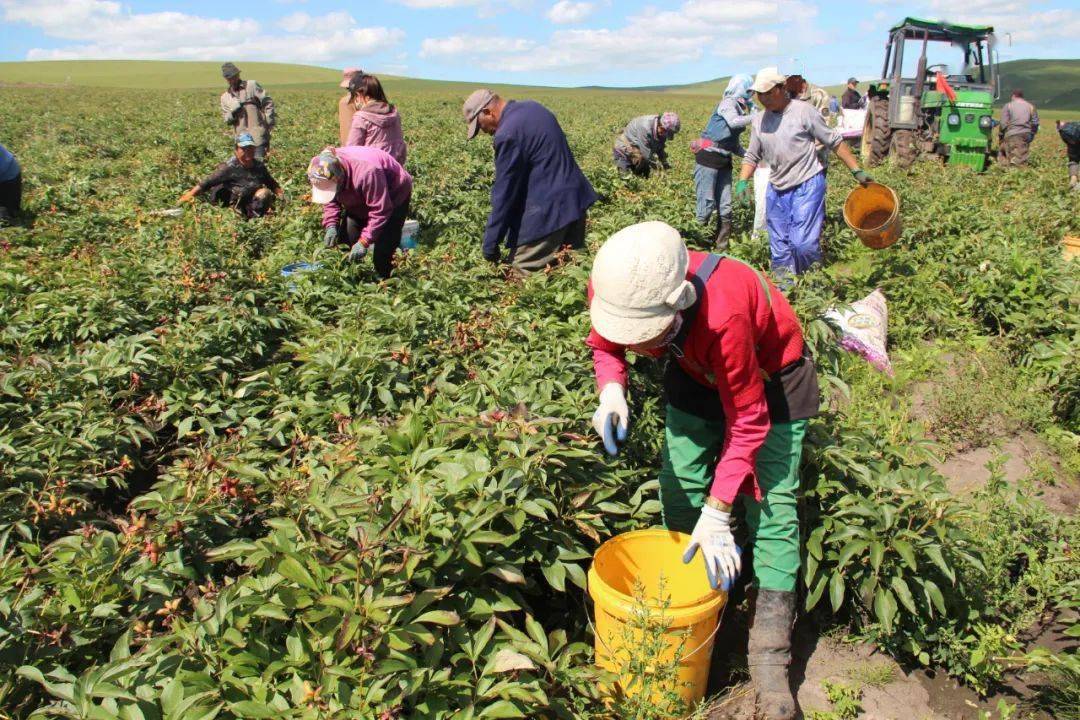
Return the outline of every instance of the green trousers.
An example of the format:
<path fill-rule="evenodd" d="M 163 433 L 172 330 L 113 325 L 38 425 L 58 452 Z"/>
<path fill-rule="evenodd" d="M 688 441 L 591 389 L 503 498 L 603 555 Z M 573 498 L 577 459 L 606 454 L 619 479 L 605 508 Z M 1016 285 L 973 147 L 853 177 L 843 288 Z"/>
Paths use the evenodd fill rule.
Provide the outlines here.
<path fill-rule="evenodd" d="M 773 425 L 756 459 L 757 480 L 763 496 L 760 502 L 742 494 L 737 502 L 744 512 L 750 543 L 753 547 L 753 566 L 758 586 L 768 590 L 795 591 L 800 563 L 800 541 L 797 501 L 799 486 L 798 468 L 808 420 Z M 716 462 L 722 449 L 724 425 L 722 421 L 706 420 L 668 405 L 660 478 L 660 496 L 665 528 L 691 534 L 711 485 Z"/>

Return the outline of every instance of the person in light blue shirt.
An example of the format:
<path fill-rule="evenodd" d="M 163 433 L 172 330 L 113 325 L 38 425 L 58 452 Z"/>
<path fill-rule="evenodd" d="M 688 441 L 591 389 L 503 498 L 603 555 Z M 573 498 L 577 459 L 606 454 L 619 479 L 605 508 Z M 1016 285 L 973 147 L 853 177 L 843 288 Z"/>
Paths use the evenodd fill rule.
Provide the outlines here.
<path fill-rule="evenodd" d="M 22 189 L 22 183 L 21 168 L 15 156 L 2 145 L 0 145 L 0 227 L 10 224 L 20 212 Z"/>

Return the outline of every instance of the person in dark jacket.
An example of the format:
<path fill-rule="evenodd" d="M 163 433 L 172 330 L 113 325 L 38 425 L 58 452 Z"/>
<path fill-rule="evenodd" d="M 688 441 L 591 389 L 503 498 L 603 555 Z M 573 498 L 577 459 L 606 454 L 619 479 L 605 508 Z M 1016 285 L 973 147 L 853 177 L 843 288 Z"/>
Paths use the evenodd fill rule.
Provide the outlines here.
<path fill-rule="evenodd" d="M 1080 122 L 1069 122 L 1058 120 L 1055 124 L 1061 138 L 1066 145 L 1070 188 L 1074 191 L 1080 191 Z"/>
<path fill-rule="evenodd" d="M 858 82 L 856 78 L 852 77 L 847 80 L 847 88 L 842 96 L 841 105 L 842 109 L 849 109 L 856 110 L 861 108 L 863 100 L 861 95 L 857 89 Z"/>
<path fill-rule="evenodd" d="M 234 156 L 220 165 L 209 175 L 181 196 L 180 202 L 193 202 L 196 196 L 205 193 L 212 203 L 230 207 L 243 216 L 249 218 L 265 215 L 273 206 L 275 198 L 283 196 L 283 190 L 270 174 L 265 164 L 256 158 L 257 144 L 250 134 L 245 133 L 236 137 Z"/>
<path fill-rule="evenodd" d="M 21 168 L 15 156 L 0 144 L 0 228 L 9 224 L 18 216 L 21 208 L 22 186 Z"/>
<path fill-rule="evenodd" d="M 584 246 L 587 209 L 597 200 L 597 195 L 574 159 L 566 138 L 555 116 L 540 104 L 532 101 L 508 101 L 484 88 L 471 94 L 464 104 L 463 113 L 470 140 L 481 130 L 494 137 L 495 179 L 492 189 L 492 206 L 481 247 L 486 260 L 498 263 L 501 257 L 500 245 L 504 243 L 509 250 L 509 261 L 516 272 L 526 275 L 557 263 L 559 252 L 566 247 L 578 249 Z"/>

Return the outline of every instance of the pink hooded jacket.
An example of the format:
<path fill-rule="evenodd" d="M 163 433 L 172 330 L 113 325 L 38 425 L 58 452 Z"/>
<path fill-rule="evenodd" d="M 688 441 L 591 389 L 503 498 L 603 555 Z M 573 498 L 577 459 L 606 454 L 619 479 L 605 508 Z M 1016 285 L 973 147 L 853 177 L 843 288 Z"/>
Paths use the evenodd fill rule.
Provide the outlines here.
<path fill-rule="evenodd" d="M 381 102 L 370 102 L 355 112 L 345 146 L 370 146 L 386 151 L 401 165 L 405 164 L 407 151 L 403 136 L 400 116 L 394 106 Z"/>

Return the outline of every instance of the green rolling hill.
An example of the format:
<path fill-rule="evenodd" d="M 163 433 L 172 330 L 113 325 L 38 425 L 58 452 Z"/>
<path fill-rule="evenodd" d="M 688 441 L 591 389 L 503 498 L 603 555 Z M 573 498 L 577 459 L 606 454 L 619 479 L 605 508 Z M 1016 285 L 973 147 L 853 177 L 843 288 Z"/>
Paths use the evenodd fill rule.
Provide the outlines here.
<path fill-rule="evenodd" d="M 60 85 L 98 87 L 180 89 L 215 88 L 223 86 L 218 62 L 144 61 L 109 60 L 105 61 L 0 62 L 0 85 Z M 1055 60 L 1019 60 L 1002 63 L 1002 104 L 1015 87 L 1023 87 L 1027 98 L 1043 110 L 1080 110 L 1080 59 Z M 267 87 L 299 86 L 332 87 L 340 80 L 340 71 L 323 67 L 278 63 L 238 62 L 244 76 L 254 78 Z M 572 92 L 649 92 L 661 94 L 720 96 L 727 82 L 728 76 L 690 84 L 625 88 L 586 87 L 565 90 Z M 474 82 L 454 82 L 385 76 L 401 89 L 459 90 L 465 93 L 481 84 Z M 508 92 L 528 90 L 526 86 L 492 85 L 496 89 Z M 830 93 L 837 94 L 842 91 L 842 86 L 827 86 Z"/>

